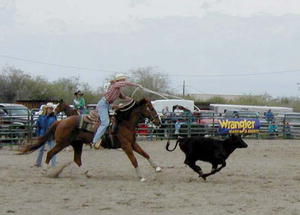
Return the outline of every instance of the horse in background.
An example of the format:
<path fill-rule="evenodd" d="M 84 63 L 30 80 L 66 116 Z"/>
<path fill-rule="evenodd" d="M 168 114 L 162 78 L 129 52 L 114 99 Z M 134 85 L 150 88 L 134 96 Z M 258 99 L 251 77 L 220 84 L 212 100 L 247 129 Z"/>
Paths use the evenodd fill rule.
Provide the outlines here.
<path fill-rule="evenodd" d="M 142 119 L 148 118 L 154 124 L 158 126 L 161 124 L 160 119 L 157 114 L 150 101 L 146 99 L 143 99 L 135 103 L 132 107 L 123 111 L 118 109 L 116 112 L 118 122 L 118 126 L 115 136 L 114 134 L 115 141 L 119 143 L 134 167 L 137 175 L 141 181 L 146 181 L 140 171 L 137 160 L 133 152 L 134 151 L 144 157 L 155 170 L 156 172 L 160 172 L 161 168 L 150 158 L 149 154 L 144 151 L 136 142 L 136 133 L 135 131 L 139 121 Z M 52 157 L 66 147 L 70 145 L 74 148 L 74 162 L 80 167 L 82 164 L 81 157 L 83 144 L 92 142 L 94 133 L 84 131 L 78 129 L 80 117 L 79 115 L 74 115 L 60 121 L 55 122 L 49 129 L 44 136 L 37 139 L 37 143 L 25 146 L 21 151 L 20 154 L 30 153 L 36 150 L 44 144 L 50 138 L 54 135 L 56 143 L 55 147 L 50 150 L 47 154 L 46 161 L 48 165 Z"/>
<path fill-rule="evenodd" d="M 55 115 L 56 115 L 61 112 L 64 112 L 65 113 L 67 117 L 75 115 L 80 115 L 79 111 L 78 111 L 70 106 L 71 105 L 68 105 L 62 100 L 61 99 L 54 111 Z"/>

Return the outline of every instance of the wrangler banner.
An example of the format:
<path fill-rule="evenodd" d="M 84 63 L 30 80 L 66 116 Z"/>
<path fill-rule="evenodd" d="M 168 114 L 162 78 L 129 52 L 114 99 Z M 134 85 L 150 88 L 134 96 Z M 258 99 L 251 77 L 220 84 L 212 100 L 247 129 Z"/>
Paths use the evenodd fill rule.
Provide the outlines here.
<path fill-rule="evenodd" d="M 239 133 L 248 134 L 259 133 L 260 126 L 260 122 L 259 119 L 255 119 L 235 118 L 230 118 L 232 119 L 227 119 L 219 120 L 220 127 L 218 132 L 221 134 L 228 134 Z"/>

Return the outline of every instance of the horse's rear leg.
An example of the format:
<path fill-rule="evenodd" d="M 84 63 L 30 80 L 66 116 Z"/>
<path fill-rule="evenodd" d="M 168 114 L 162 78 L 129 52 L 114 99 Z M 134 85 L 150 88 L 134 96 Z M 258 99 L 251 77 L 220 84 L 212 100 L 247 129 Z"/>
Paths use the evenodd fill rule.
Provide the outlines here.
<path fill-rule="evenodd" d="M 56 144 L 47 154 L 46 161 L 45 161 L 47 165 L 48 165 L 53 156 L 55 155 L 67 146 L 68 145 L 62 144 L 61 144 L 58 142 L 56 142 Z"/>
<path fill-rule="evenodd" d="M 72 146 L 74 150 L 74 162 L 80 167 L 82 164 L 81 158 L 83 145 L 82 143 L 72 143 Z"/>
<path fill-rule="evenodd" d="M 135 169 L 137 175 L 141 182 L 144 182 L 146 180 L 142 175 L 138 166 L 138 163 L 136 157 L 135 157 L 131 146 L 129 142 L 128 144 L 126 141 L 125 145 L 123 142 L 122 147 L 122 148 L 125 152 Z"/>
<path fill-rule="evenodd" d="M 156 172 L 161 172 L 162 170 L 160 166 L 159 168 L 159 165 L 150 158 L 149 154 L 144 151 L 136 142 L 134 145 L 133 143 L 133 150 L 135 151 L 146 159 L 147 159 L 150 165 L 154 168 Z"/>
<path fill-rule="evenodd" d="M 44 168 L 43 170 L 45 175 L 47 175 L 49 177 L 58 177 L 58 176 L 63 170 L 63 169 L 69 165 L 70 165 L 70 162 L 67 163 L 63 165 L 59 168 L 54 168 L 54 170 L 49 173 L 48 171 L 50 167 L 49 164 L 50 160 L 59 152 L 67 146 L 66 144 L 61 144 L 60 142 L 56 142 L 56 144 L 47 154 L 46 160 L 45 163 L 48 164 Z"/>

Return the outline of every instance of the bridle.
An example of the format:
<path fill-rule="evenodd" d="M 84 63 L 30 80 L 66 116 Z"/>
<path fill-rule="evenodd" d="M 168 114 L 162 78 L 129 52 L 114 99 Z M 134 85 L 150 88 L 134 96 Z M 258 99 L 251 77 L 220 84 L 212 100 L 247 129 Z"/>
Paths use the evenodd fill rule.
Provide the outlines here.
<path fill-rule="evenodd" d="M 159 121 L 160 121 L 159 117 L 156 115 L 154 115 L 155 109 L 147 103 L 146 105 L 146 109 L 148 112 L 150 116 L 150 119 L 149 119 L 151 123 L 152 122 L 153 123 L 156 119 L 157 117 Z M 142 113 L 138 113 L 141 114 L 139 115 L 145 118 L 147 118 L 149 117 L 145 117 Z"/>

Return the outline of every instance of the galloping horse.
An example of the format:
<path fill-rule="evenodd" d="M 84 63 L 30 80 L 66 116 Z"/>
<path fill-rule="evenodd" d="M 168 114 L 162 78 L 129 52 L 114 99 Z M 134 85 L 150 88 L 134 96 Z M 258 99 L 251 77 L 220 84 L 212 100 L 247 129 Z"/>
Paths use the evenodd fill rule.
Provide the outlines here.
<path fill-rule="evenodd" d="M 134 104 L 131 108 L 125 111 L 117 111 L 118 128 L 115 137 L 115 141 L 118 141 L 133 165 L 140 180 L 145 182 L 145 179 L 140 172 L 137 160 L 133 152 L 134 151 L 146 158 L 155 171 L 160 173 L 161 169 L 150 157 L 136 142 L 136 127 L 139 121 L 146 118 L 150 119 L 155 125 L 160 126 L 160 120 L 150 101 L 146 99 L 142 99 Z M 46 142 L 54 134 L 56 145 L 47 153 L 46 164 L 48 164 L 52 157 L 66 147 L 70 145 L 74 148 L 74 161 L 79 167 L 82 165 L 81 158 L 83 144 L 92 142 L 94 134 L 90 132 L 87 132 L 82 130 L 78 130 L 78 127 L 80 116 L 74 115 L 60 121 L 55 122 L 49 129 L 44 136 L 38 138 L 37 143 L 25 146 L 21 151 L 20 154 L 24 154 L 32 152 L 36 150 Z"/>

